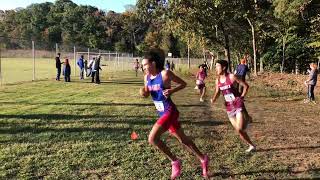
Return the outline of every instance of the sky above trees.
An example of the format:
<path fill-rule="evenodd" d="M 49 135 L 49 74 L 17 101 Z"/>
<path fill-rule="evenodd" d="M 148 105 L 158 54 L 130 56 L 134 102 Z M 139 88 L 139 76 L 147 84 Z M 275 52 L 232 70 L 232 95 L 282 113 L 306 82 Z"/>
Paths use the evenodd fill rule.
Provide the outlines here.
<path fill-rule="evenodd" d="M 111 10 L 117 12 L 124 12 L 125 10 L 125 6 L 129 4 L 135 5 L 136 1 L 137 0 L 73 0 L 73 2 L 79 5 L 89 5 L 94 6 L 100 9 L 107 11 Z M 6 10 L 20 8 L 20 7 L 25 8 L 30 5 L 34 3 L 54 2 L 56 0 L 14 0 L 16 1 L 8 0 L 2 0 L 0 9 L 2 10 Z"/>

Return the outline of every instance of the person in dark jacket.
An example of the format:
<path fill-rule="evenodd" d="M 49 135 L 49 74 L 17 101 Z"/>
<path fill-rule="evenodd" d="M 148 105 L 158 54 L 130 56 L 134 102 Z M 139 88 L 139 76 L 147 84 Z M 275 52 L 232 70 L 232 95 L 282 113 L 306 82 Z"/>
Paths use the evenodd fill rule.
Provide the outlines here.
<path fill-rule="evenodd" d="M 86 77 L 90 76 L 88 74 L 88 60 L 84 59 L 84 70 L 86 74 Z"/>
<path fill-rule="evenodd" d="M 100 84 L 100 79 L 99 74 L 100 70 L 102 70 L 100 66 L 100 64 L 101 56 L 98 56 L 98 58 L 97 56 L 93 65 L 93 72 L 96 72 L 94 73 L 95 75 L 95 82 L 96 84 Z"/>
<path fill-rule="evenodd" d="M 63 66 L 63 73 L 65 81 L 66 82 L 70 82 L 71 78 L 70 80 L 71 70 L 71 69 L 68 58 L 66 58 L 64 63 Z"/>
<path fill-rule="evenodd" d="M 57 81 L 60 81 L 61 69 L 61 64 L 62 64 L 60 60 L 60 55 L 61 55 L 59 52 L 55 58 L 56 64 L 57 73 L 56 78 Z"/>
<path fill-rule="evenodd" d="M 240 79 L 244 82 L 246 82 L 246 77 L 247 73 L 249 70 L 248 66 L 246 64 L 246 59 L 244 58 L 240 60 L 240 64 L 237 66 L 235 74 L 236 75 L 238 79 Z M 239 92 L 242 93 L 243 91 L 243 86 L 239 85 L 238 84 L 239 90 Z"/>
<path fill-rule="evenodd" d="M 201 64 L 202 67 L 206 76 L 208 76 L 208 69 L 209 69 L 207 60 L 204 60 L 203 64 Z"/>
<path fill-rule="evenodd" d="M 310 63 L 310 66 L 311 70 L 309 72 L 309 76 L 308 80 L 307 80 L 304 82 L 305 84 L 308 88 L 308 99 L 306 99 L 304 103 L 312 102 L 312 103 L 316 104 L 314 92 L 315 87 L 317 83 L 317 74 L 318 76 L 317 64 L 315 63 Z"/>
<path fill-rule="evenodd" d="M 85 66 L 84 61 L 84 57 L 85 56 L 81 55 L 77 62 L 78 67 L 79 65 L 80 73 L 80 79 L 84 79 L 84 71 L 85 67 L 83 66 Z"/>
<path fill-rule="evenodd" d="M 88 72 L 88 76 L 91 76 L 92 80 L 91 79 L 91 83 L 94 83 L 95 73 L 93 70 L 94 68 L 95 59 L 97 58 L 93 57 L 94 58 L 89 61 L 88 69 L 89 71 Z"/>
<path fill-rule="evenodd" d="M 170 63 L 167 59 L 165 66 L 165 69 L 168 70 L 170 70 Z"/>

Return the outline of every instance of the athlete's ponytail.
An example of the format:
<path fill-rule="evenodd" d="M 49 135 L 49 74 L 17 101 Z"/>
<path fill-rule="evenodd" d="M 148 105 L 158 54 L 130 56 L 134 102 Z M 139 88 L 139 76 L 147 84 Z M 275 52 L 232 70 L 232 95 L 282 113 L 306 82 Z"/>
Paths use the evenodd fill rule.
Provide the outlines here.
<path fill-rule="evenodd" d="M 159 49 L 151 49 L 144 53 L 144 59 L 148 59 L 151 63 L 153 60 L 156 64 L 156 68 L 159 70 L 163 70 L 164 69 L 165 55 L 163 50 Z"/>
<path fill-rule="evenodd" d="M 217 60 L 216 63 L 220 64 L 223 70 L 224 67 L 225 69 L 224 70 L 227 74 L 228 68 L 228 62 L 225 60 Z"/>

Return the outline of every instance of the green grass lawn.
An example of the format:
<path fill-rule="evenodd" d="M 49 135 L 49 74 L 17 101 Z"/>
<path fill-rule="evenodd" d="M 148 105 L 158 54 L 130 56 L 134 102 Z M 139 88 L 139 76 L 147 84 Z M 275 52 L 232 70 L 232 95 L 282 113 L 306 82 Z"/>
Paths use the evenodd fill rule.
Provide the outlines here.
<path fill-rule="evenodd" d="M 22 82 L 28 82 L 33 80 L 33 58 L 1 58 L 1 73 L 2 77 L 1 81 L 2 85 Z M 54 58 L 35 58 L 35 80 L 40 80 L 55 79 L 56 75 L 55 60 Z M 120 57 L 119 61 L 113 58 L 109 60 L 106 56 L 102 59 L 101 64 L 102 71 L 113 72 L 133 71 L 133 61 L 134 59 L 126 57 Z M 78 66 L 74 67 L 75 63 L 73 59 L 69 59 L 71 70 L 71 75 L 75 78 L 79 78 L 79 70 Z M 186 70 L 187 64 L 177 64 L 176 67 L 177 71 L 179 68 L 181 71 Z M 62 57 L 61 62 L 65 61 Z M 191 66 L 196 66 L 195 64 Z M 61 76 L 63 78 L 62 73 Z"/>
<path fill-rule="evenodd" d="M 33 58 L 1 58 L 1 62 L 2 82 L 4 84 L 9 84 L 21 82 L 27 82 L 33 80 Z M 35 58 L 35 80 L 55 79 L 56 75 L 55 60 L 54 58 Z M 132 59 L 122 58 L 118 61 L 120 62 L 114 60 L 110 61 L 107 59 L 101 62 L 102 69 L 109 72 L 124 71 L 133 70 L 133 64 L 131 60 Z M 74 67 L 75 63 L 73 59 L 69 60 L 71 68 L 71 75 L 77 78 L 79 73 L 79 69 L 78 66 Z M 63 62 L 63 59 L 60 60 Z"/>
<path fill-rule="evenodd" d="M 129 71 L 113 73 L 108 73 L 104 70 L 100 85 L 91 84 L 88 79 L 83 81 L 71 79 L 71 83 L 47 81 L 32 82 L 3 86 L 0 91 L 0 179 L 120 179 L 169 179 L 171 171 L 170 161 L 162 154 L 150 145 L 147 140 L 148 134 L 157 117 L 154 106 L 150 98 L 141 98 L 138 94 L 139 87 L 143 86 L 142 77 L 135 78 L 134 73 Z M 188 87 L 175 95 L 173 97 L 181 113 L 180 120 L 185 131 L 195 142 L 201 150 L 207 153 L 211 158 L 210 169 L 214 179 L 231 178 L 239 179 L 274 178 L 284 178 L 293 177 L 290 170 L 291 165 L 276 159 L 276 152 L 268 151 L 251 154 L 244 153 L 246 146 L 241 143 L 228 122 L 220 99 L 216 108 L 211 108 L 208 102 L 200 104 L 197 93 L 193 90 L 194 85 L 192 80 L 184 76 L 189 83 Z M 202 179 L 198 160 L 187 152 L 175 139 L 167 134 L 162 137 L 182 160 L 183 171 L 180 179 Z M 265 139 L 253 135 L 253 140 L 258 144 L 267 147 L 271 144 L 264 144 Z M 318 172 L 304 173 L 302 177 L 319 177 Z M 134 130 L 140 137 L 136 140 L 131 140 L 130 135 Z M 251 134 L 258 134 L 256 130 Z"/>
<path fill-rule="evenodd" d="M 33 59 L 31 58 L 1 58 L 2 83 L 5 84 L 20 82 L 28 81 L 32 81 L 33 77 Z M 37 58 L 35 61 L 35 78 L 38 79 L 44 79 L 53 78 L 55 75 L 55 63 L 54 59 Z"/>

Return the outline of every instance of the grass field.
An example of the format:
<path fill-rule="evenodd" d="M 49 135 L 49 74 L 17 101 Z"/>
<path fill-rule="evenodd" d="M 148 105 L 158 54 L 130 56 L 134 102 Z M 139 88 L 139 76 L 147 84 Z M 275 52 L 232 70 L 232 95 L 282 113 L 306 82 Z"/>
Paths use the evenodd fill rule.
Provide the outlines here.
<path fill-rule="evenodd" d="M 72 83 L 57 82 L 52 80 L 15 84 L 2 87 L 0 91 L 0 179 L 143 179 L 168 179 L 171 173 L 170 162 L 165 156 L 148 144 L 147 136 L 157 117 L 154 106 L 150 98 L 146 99 L 139 97 L 138 90 L 142 85 L 142 77 L 135 78 L 133 72 L 111 73 L 103 72 L 101 85 L 93 85 L 87 80 L 81 81 L 72 79 Z M 221 99 L 212 107 L 208 101 L 200 104 L 198 96 L 194 90 L 193 80 L 188 76 L 182 77 L 190 83 L 188 87 L 173 96 L 181 114 L 180 120 L 185 131 L 195 142 L 201 150 L 207 153 L 211 159 L 210 168 L 211 179 L 277 179 L 300 178 L 320 178 L 320 164 L 319 105 L 306 105 L 299 102 L 304 98 L 302 94 L 281 92 L 265 87 L 257 82 L 251 82 L 252 87 L 247 99 L 247 108 L 255 120 L 248 132 L 258 147 L 257 153 L 245 154 L 246 146 L 241 142 L 228 121 Z M 191 155 L 174 139 L 167 133 L 163 138 L 182 161 L 183 170 L 180 179 L 202 179 L 200 166 L 195 157 Z M 132 141 L 129 135 L 134 131 L 139 134 L 139 139 Z M 279 98 L 274 97 L 290 97 L 290 100 Z M 208 85 L 212 88 L 212 79 Z"/>
<path fill-rule="evenodd" d="M 33 77 L 33 59 L 31 58 L 1 58 L 1 62 L 2 82 L 3 84 L 7 84 L 21 82 L 32 81 Z M 46 79 L 55 77 L 55 63 L 54 59 L 48 59 L 42 58 L 40 59 L 36 59 L 35 66 L 35 78 L 39 80 L 40 79 Z"/>
<path fill-rule="evenodd" d="M 27 82 L 33 80 L 33 58 L 1 58 L 2 82 L 4 84 L 9 84 L 21 82 Z M 35 80 L 55 79 L 56 75 L 55 61 L 54 58 L 35 58 Z M 114 60 L 110 61 L 102 61 L 101 64 L 102 69 L 108 71 L 108 72 L 113 71 L 125 71 L 132 70 L 133 66 L 131 59 L 121 58 L 118 62 Z M 73 77 L 74 75 L 74 69 L 77 77 L 79 73 L 78 65 L 75 69 L 74 65 L 75 63 L 73 59 L 70 59 L 71 71 Z M 60 60 L 63 62 L 63 59 Z M 62 74 L 61 75 L 63 78 Z"/>
<path fill-rule="evenodd" d="M 28 82 L 33 80 L 33 58 L 1 58 L 1 67 L 2 77 L 1 81 L 2 85 L 22 82 Z M 42 80 L 55 79 L 56 75 L 55 61 L 54 58 L 35 58 L 35 80 Z M 114 58 L 110 60 L 106 57 L 103 58 L 106 59 L 101 61 L 101 66 L 103 71 L 113 72 L 117 72 L 130 71 L 133 69 L 133 59 L 125 57 L 121 57 L 118 62 Z M 79 70 L 78 66 L 74 66 L 75 63 L 73 59 L 70 59 L 71 70 L 71 74 L 74 78 L 78 78 Z M 184 69 L 188 66 L 185 64 L 177 65 L 177 69 L 180 68 Z M 63 62 L 63 59 L 60 60 Z M 62 73 L 61 76 L 63 78 Z"/>

